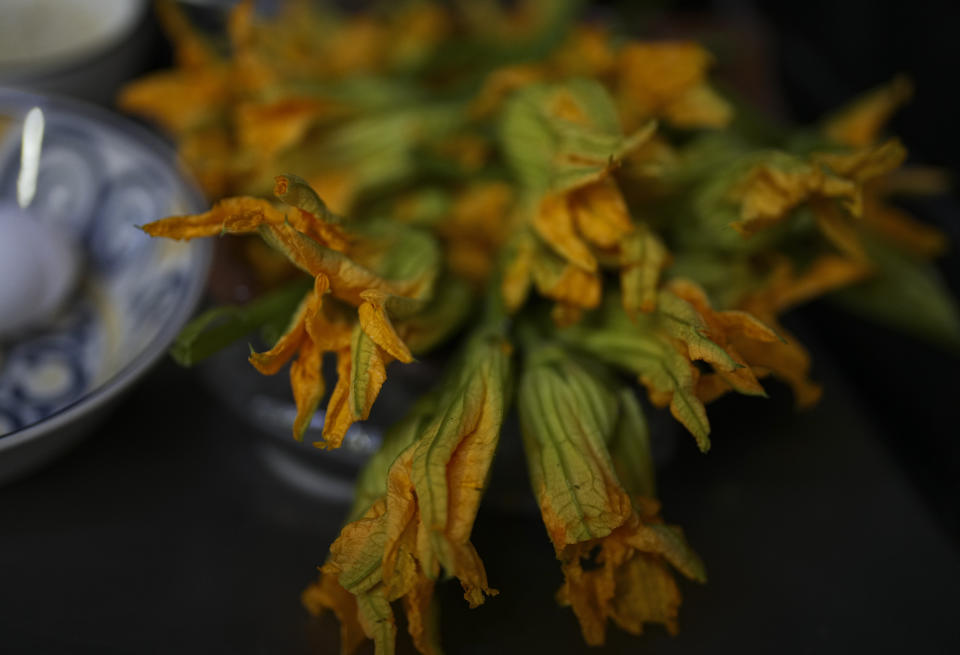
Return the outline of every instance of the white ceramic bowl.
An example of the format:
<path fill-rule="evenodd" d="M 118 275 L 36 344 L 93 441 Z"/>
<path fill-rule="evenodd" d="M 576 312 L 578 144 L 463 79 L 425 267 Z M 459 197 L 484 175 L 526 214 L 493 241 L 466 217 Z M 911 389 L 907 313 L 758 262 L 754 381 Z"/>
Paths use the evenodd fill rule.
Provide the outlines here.
<path fill-rule="evenodd" d="M 30 207 L 40 219 L 73 236 L 83 252 L 84 277 L 61 316 L 49 327 L 0 346 L 0 483 L 24 474 L 59 454 L 91 429 L 109 406 L 161 357 L 193 311 L 203 292 L 211 255 L 210 244 L 153 240 L 135 227 L 170 214 L 200 212 L 207 206 L 201 194 L 177 167 L 173 149 L 146 130 L 115 115 L 79 103 L 0 89 L 0 202 L 14 202 L 19 163 L 19 140 L 23 117 L 32 106 L 41 106 L 47 118 L 36 195 Z"/>
<path fill-rule="evenodd" d="M 0 85 L 29 89 L 37 92 L 71 96 L 106 105 L 112 103 L 117 88 L 125 81 L 139 74 L 155 43 L 148 19 L 148 2 L 144 0 L 0 0 Z"/>

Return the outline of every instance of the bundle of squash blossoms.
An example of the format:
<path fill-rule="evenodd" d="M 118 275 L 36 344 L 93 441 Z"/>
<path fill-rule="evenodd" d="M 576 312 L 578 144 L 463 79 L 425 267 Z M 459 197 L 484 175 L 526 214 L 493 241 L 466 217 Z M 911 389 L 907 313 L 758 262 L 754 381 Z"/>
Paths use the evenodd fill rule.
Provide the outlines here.
<path fill-rule="evenodd" d="M 297 412 L 292 435 L 299 440 L 327 396 L 320 448 L 338 448 L 350 424 L 367 419 L 389 373 L 445 343 L 446 372 L 387 434 L 359 477 L 353 509 L 303 601 L 311 612 L 333 611 L 341 623 L 342 650 L 348 654 L 370 638 L 382 654 L 394 652 L 397 610 L 404 612 L 412 641 L 421 653 L 440 653 L 434 591 L 439 580 L 457 578 L 472 608 L 496 594 L 470 538 L 506 414 L 517 409 L 532 489 L 565 579 L 556 598 L 573 609 L 587 644 L 603 644 L 608 622 L 637 635 L 651 622 L 675 632 L 681 599 L 675 574 L 703 582 L 706 569 L 678 528 L 663 521 L 656 491 L 645 412 L 666 407 L 706 453 L 711 443 L 706 404 L 730 392 L 764 397 L 763 380 L 771 375 L 789 385 L 800 408 L 815 404 L 820 394 L 806 349 L 779 323 L 783 312 L 821 295 L 954 348 L 960 343 L 958 314 L 928 261 L 945 250 L 945 237 L 890 202 L 894 195 L 940 191 L 943 177 L 932 170 L 906 167 L 902 143 L 883 134 L 886 120 L 912 91 L 900 77 L 808 128 L 789 130 L 747 119 L 707 78 L 713 58 L 695 42 L 635 41 L 602 24 L 583 22 L 576 3 L 530 0 L 518 2 L 384 3 L 361 13 L 341 13 L 304 2 L 286 2 L 279 13 L 259 15 L 248 1 L 232 10 L 224 35 L 205 35 L 168 3 L 158 7 L 175 46 L 176 67 L 139 80 L 122 92 L 121 107 L 157 121 L 175 136 L 183 159 L 216 202 L 207 213 L 166 218 L 143 227 L 152 236 L 182 239 L 236 235 L 259 238 L 306 275 L 241 307 L 216 308 L 190 324 L 177 346 L 182 361 L 195 361 L 227 340 L 274 321 L 287 325 L 271 347 L 248 358 L 257 371 L 270 376 L 287 367 Z M 336 379 L 328 396 L 321 361 L 336 357 Z"/>

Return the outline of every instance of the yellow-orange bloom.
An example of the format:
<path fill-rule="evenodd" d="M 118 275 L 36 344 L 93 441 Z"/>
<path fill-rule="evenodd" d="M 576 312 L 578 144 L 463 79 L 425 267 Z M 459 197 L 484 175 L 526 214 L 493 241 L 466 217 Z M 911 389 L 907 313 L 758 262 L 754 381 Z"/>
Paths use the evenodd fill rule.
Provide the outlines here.
<path fill-rule="evenodd" d="M 732 117 L 732 108 L 706 83 L 706 73 L 713 60 L 708 52 L 693 42 L 634 42 L 623 47 L 619 54 L 617 95 L 622 119 L 628 129 L 652 118 L 661 118 L 679 127 L 686 128 L 704 127 L 717 128 L 725 126 Z"/>

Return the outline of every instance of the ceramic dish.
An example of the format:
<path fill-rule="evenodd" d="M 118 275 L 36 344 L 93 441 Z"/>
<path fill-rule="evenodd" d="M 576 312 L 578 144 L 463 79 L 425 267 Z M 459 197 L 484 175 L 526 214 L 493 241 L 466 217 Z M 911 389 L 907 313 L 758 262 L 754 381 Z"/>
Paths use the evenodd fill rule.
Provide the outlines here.
<path fill-rule="evenodd" d="M 150 239 L 135 227 L 168 214 L 202 211 L 206 202 L 177 168 L 172 150 L 149 132 L 114 115 L 71 102 L 0 89 L 0 202 L 13 203 L 20 163 L 19 140 L 23 117 L 32 106 L 40 106 L 47 117 L 36 194 L 30 209 L 42 220 L 71 235 L 82 251 L 84 275 L 65 309 L 51 326 L 0 346 L 0 483 L 27 472 L 59 453 L 89 430 L 112 402 L 166 352 L 168 346 L 189 317 L 202 293 L 210 260 L 210 244 L 188 244 Z"/>
<path fill-rule="evenodd" d="M 71 96 L 102 104 L 111 103 L 119 85 L 140 73 L 155 44 L 148 20 L 149 3 L 144 0 L 3 0 L 0 4 L 0 85 L 30 89 L 37 92 Z"/>

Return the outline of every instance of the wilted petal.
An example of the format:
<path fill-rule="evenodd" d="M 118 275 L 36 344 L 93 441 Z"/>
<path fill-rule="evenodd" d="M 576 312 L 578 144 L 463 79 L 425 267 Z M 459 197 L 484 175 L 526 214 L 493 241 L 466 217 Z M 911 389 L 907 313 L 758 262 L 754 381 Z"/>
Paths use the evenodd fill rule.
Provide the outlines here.
<path fill-rule="evenodd" d="M 590 309 L 598 306 L 601 300 L 602 289 L 600 276 L 582 269 L 572 264 L 565 263 L 550 252 L 540 250 L 533 261 L 532 272 L 538 291 L 543 295 L 563 304 Z"/>
<path fill-rule="evenodd" d="M 349 348 L 337 352 L 337 381 L 328 403 L 323 428 L 323 441 L 315 442 L 314 445 L 321 448 L 334 449 L 339 447 L 349 428 L 355 420 L 350 402 L 351 382 L 351 366 L 352 354 Z"/>
<path fill-rule="evenodd" d="M 353 594 L 345 590 L 338 582 L 335 575 L 321 573 L 319 579 L 304 590 L 301 596 L 301 602 L 310 614 L 318 615 L 327 610 L 332 610 L 340 624 L 340 651 L 342 655 L 351 655 L 365 641 L 366 636 L 358 618 L 358 610 L 356 598 Z"/>
<path fill-rule="evenodd" d="M 778 158 L 772 161 L 759 163 L 751 168 L 730 191 L 730 199 L 740 205 L 740 219 L 731 225 L 747 237 L 774 224 L 787 217 L 791 210 L 814 197 L 842 199 L 854 205 L 858 196 L 858 187 L 853 181 L 828 174 L 820 167 L 790 158 Z"/>
<path fill-rule="evenodd" d="M 702 314 L 694 305 L 674 293 L 672 289 L 661 291 L 658 295 L 657 312 L 656 317 L 658 326 L 669 336 L 683 343 L 686 347 L 689 359 L 709 362 L 717 371 L 732 372 L 740 366 L 714 337 L 710 331 L 708 322 Z"/>
<path fill-rule="evenodd" d="M 569 360 L 531 366 L 525 371 L 520 383 L 518 399 L 522 431 L 531 479 L 548 533 L 559 553 L 566 545 L 605 536 L 624 522 L 631 512 L 629 497 L 619 486 L 605 443 L 616 409 L 616 400 L 609 391 L 586 371 Z"/>
<path fill-rule="evenodd" d="M 811 364 L 809 355 L 802 345 L 788 332 L 781 326 L 774 324 L 776 331 L 783 341 L 763 342 L 737 338 L 732 339 L 733 345 L 754 368 L 761 372 L 768 372 L 787 383 L 792 388 L 797 407 L 806 408 L 816 404 L 822 393 L 821 387 L 810 380 L 809 375 Z"/>
<path fill-rule="evenodd" d="M 576 232 L 573 215 L 566 196 L 562 194 L 548 194 L 543 197 L 533 219 L 533 226 L 541 237 L 558 253 L 572 263 L 589 272 L 594 272 L 597 268 L 596 259 L 588 247 Z"/>
<path fill-rule="evenodd" d="M 371 409 L 386 378 L 386 365 L 390 358 L 358 325 L 354 330 L 351 345 L 351 379 L 349 403 L 353 416 L 355 420 L 364 420 L 368 418 Z"/>
<path fill-rule="evenodd" d="M 290 360 L 300 347 L 305 335 L 305 323 L 307 314 L 315 303 L 315 297 L 312 291 L 304 297 L 294 315 L 286 332 L 282 335 L 271 349 L 262 353 L 252 353 L 249 358 L 250 363 L 261 373 L 265 375 L 272 375 L 276 373 Z"/>
<path fill-rule="evenodd" d="M 322 353 L 310 339 L 304 339 L 301 344 L 297 358 L 291 366 L 290 377 L 297 414 L 293 424 L 293 433 L 296 440 L 301 440 L 312 419 L 317 407 L 325 392 L 325 385 L 322 373 Z"/>
<path fill-rule="evenodd" d="M 730 104 L 706 83 L 701 83 L 691 87 L 665 106 L 663 110 L 663 116 L 667 121 L 680 128 L 711 128 L 718 129 L 727 126 L 733 118 L 733 110 Z"/>
<path fill-rule="evenodd" d="M 365 333 L 381 348 L 395 358 L 405 363 L 413 362 L 413 357 L 409 349 L 397 333 L 386 311 L 385 304 L 386 299 L 385 294 L 376 291 L 362 293 L 364 300 L 358 308 L 359 321 Z"/>
<path fill-rule="evenodd" d="M 762 343 L 776 343 L 781 340 L 774 331 L 750 314 L 740 311 L 714 311 L 703 291 L 694 283 L 676 278 L 669 283 L 669 290 L 689 303 L 705 321 L 709 339 L 721 347 L 738 366 L 734 369 L 715 367 L 716 375 L 702 375 L 697 382 L 697 395 L 706 403 L 731 389 L 743 394 L 765 396 L 765 392 L 749 362 L 733 345 L 733 339 L 756 341 Z"/>
<path fill-rule="evenodd" d="M 634 229 L 626 204 L 615 181 L 609 177 L 571 192 L 568 198 L 578 231 L 585 239 L 602 248 L 613 248 Z"/>
<path fill-rule="evenodd" d="M 812 208 L 817 225 L 821 233 L 841 252 L 855 260 L 866 261 L 868 258 L 856 226 L 846 217 L 839 206 L 835 201 L 822 200 L 812 202 Z"/>
<path fill-rule="evenodd" d="M 621 110 L 629 125 L 650 117 L 663 117 L 681 127 L 720 127 L 728 122 L 732 114 L 729 105 L 721 99 L 705 83 L 706 73 L 713 60 L 710 54 L 694 42 L 673 42 L 645 43 L 635 42 L 627 45 L 620 51 L 618 88 Z"/>
<path fill-rule="evenodd" d="M 661 271 L 667 263 L 668 253 L 660 240 L 644 225 L 640 225 L 634 232 L 623 239 L 620 244 L 620 257 L 621 271 L 620 276 L 623 307 L 629 316 L 634 317 L 638 311 L 648 313 L 656 309 L 657 289 Z"/>
<path fill-rule="evenodd" d="M 265 160 L 298 143 L 314 122 L 318 120 L 327 108 L 326 104 L 314 99 L 302 98 L 287 98 L 270 102 L 246 102 L 238 104 L 234 111 L 234 120 L 241 145 L 253 152 L 258 158 Z"/>
<path fill-rule="evenodd" d="M 258 230 L 266 242 L 281 252 L 297 267 L 313 276 L 324 274 L 329 280 L 332 293 L 339 298 L 356 306 L 363 302 L 361 292 L 374 289 L 405 296 L 409 288 L 420 283 L 394 282 L 386 280 L 351 259 L 342 253 L 324 246 L 289 225 L 264 225 Z"/>
<path fill-rule="evenodd" d="M 678 630 L 677 617 L 681 601 L 681 596 L 675 580 L 665 563 L 657 557 L 644 553 L 637 553 L 616 570 L 616 586 L 621 592 L 612 599 L 611 617 L 619 627 L 633 634 L 641 635 L 645 623 L 658 623 L 664 625 L 670 634 L 676 634 Z"/>
<path fill-rule="evenodd" d="M 862 280 L 871 275 L 873 269 L 869 263 L 833 254 L 825 254 L 818 257 L 801 272 L 796 272 L 793 264 L 786 260 L 779 261 L 767 277 L 767 285 L 741 299 L 739 303 L 740 308 L 770 323 L 771 319 L 791 308 L 835 290 L 843 288 Z"/>
<path fill-rule="evenodd" d="M 442 410 L 426 429 L 413 454 L 411 476 L 416 491 L 423 531 L 419 544 L 420 559 L 428 575 L 435 575 L 433 560 L 461 581 L 465 597 L 473 607 L 482 603 L 484 594 L 489 595 L 497 592 L 489 587 L 483 566 L 469 539 L 497 444 L 506 402 L 504 391 L 509 373 L 509 349 L 506 343 L 495 337 L 477 336 L 469 347 L 460 383 L 450 390 Z"/>
<path fill-rule="evenodd" d="M 824 165 L 839 175 L 858 184 L 856 191 L 845 203 L 851 214 L 858 217 L 862 214 L 863 196 L 862 184 L 892 172 L 902 164 L 906 157 L 906 150 L 897 139 L 891 139 L 879 145 L 860 149 L 848 154 L 836 153 L 816 153 L 810 157 L 814 164 Z"/>
<path fill-rule="evenodd" d="M 533 237 L 525 232 L 521 232 L 506 248 L 504 271 L 501 286 L 501 291 L 507 311 L 511 313 L 516 312 L 526 301 L 530 286 L 536 245 Z"/>
<path fill-rule="evenodd" d="M 439 638 L 438 611 L 437 603 L 433 594 L 435 581 L 427 579 L 421 579 L 402 600 L 407 620 L 408 631 L 412 638 L 414 645 L 422 655 L 440 655 L 442 651 Z"/>
<path fill-rule="evenodd" d="M 943 232 L 930 225 L 919 221 L 897 207 L 884 202 L 873 194 L 867 193 L 864 198 L 863 222 L 866 227 L 892 245 L 915 256 L 926 258 L 933 258 L 943 255 L 948 247 L 949 239 Z"/>
<path fill-rule="evenodd" d="M 891 82 L 869 92 L 827 119 L 823 129 L 825 134 L 834 141 L 851 147 L 862 147 L 870 145 L 875 142 L 885 124 L 896 110 L 912 96 L 912 85 L 906 77 L 898 76 Z"/>
<path fill-rule="evenodd" d="M 284 213 L 265 200 L 247 197 L 225 198 L 215 204 L 212 209 L 202 214 L 170 217 L 149 223 L 142 228 L 149 236 L 188 240 L 201 237 L 219 236 L 224 233 L 238 234 L 255 232 L 262 225 L 270 224 L 279 225 L 285 221 Z"/>
<path fill-rule="evenodd" d="M 717 344 L 711 344 L 703 332 L 703 328 L 690 314 L 691 308 L 681 306 L 682 301 L 675 297 L 666 301 L 673 309 L 661 316 L 659 310 L 650 315 L 640 313 L 632 323 L 620 307 L 619 302 L 605 302 L 602 306 L 606 325 L 592 326 L 577 325 L 565 329 L 560 334 L 564 341 L 612 365 L 635 373 L 646 388 L 651 402 L 657 406 L 669 406 L 672 414 L 694 435 L 701 450 L 706 451 L 710 446 L 709 435 L 710 427 L 703 404 L 695 392 L 699 373 L 689 357 L 694 356 L 712 360 L 729 369 L 737 366 Z M 667 296 L 660 294 L 661 302 Z"/>
<path fill-rule="evenodd" d="M 375 655 L 391 655 L 395 652 L 396 628 L 394 616 L 389 602 L 382 588 L 378 587 L 357 595 L 358 617 L 360 624 L 368 638 L 372 639 L 375 643 Z"/>
<path fill-rule="evenodd" d="M 613 439 L 620 449 L 646 451 L 628 460 L 645 470 L 651 461 L 644 434 L 632 434 L 633 429 L 645 426 L 641 416 L 615 396 L 597 374 L 591 374 L 568 356 L 545 349 L 540 356 L 530 357 L 519 389 L 519 410 L 530 475 L 545 524 L 564 572 L 564 583 L 557 595 L 560 603 L 572 606 L 587 642 L 594 646 L 605 642 L 606 623 L 609 618 L 628 631 L 639 633 L 647 622 L 659 622 L 673 630 L 680 597 L 667 563 L 693 579 L 704 580 L 703 565 L 686 543 L 680 531 L 663 525 L 657 516 L 658 502 L 637 496 L 635 506 L 618 479 L 605 443 Z M 630 480 L 643 480 L 637 486 L 653 489 L 652 473 L 642 470 Z M 615 420 L 619 408 L 634 415 L 626 421 Z"/>
<path fill-rule="evenodd" d="M 348 238 L 339 225 L 344 221 L 341 217 L 330 211 L 320 196 L 305 180 L 294 175 L 275 176 L 274 195 L 290 207 L 298 211 L 292 212 L 288 219 L 295 228 L 327 247 L 343 252 L 349 244 Z"/>

